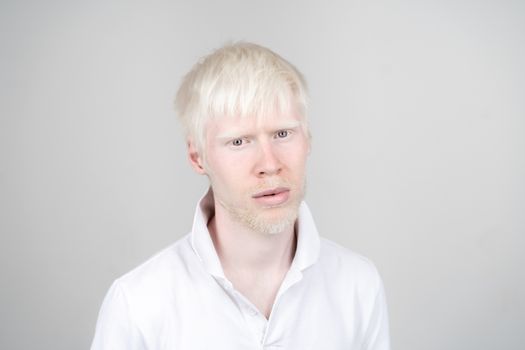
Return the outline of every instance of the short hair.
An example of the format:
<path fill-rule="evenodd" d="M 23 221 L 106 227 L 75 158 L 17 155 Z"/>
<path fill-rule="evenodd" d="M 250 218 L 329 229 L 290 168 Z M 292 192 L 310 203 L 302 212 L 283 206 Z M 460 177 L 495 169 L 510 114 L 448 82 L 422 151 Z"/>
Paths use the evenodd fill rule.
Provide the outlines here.
<path fill-rule="evenodd" d="M 175 101 L 176 111 L 182 122 L 186 136 L 192 139 L 200 151 L 204 151 L 206 122 L 211 118 L 230 116 L 263 118 L 272 113 L 284 113 L 294 111 L 300 115 L 305 132 L 309 135 L 306 116 L 308 96 L 306 82 L 303 76 L 296 67 L 269 49 L 253 43 L 243 42 L 238 42 L 225 45 L 199 60 L 194 66 L 190 72 L 186 74 L 177 93 Z"/>

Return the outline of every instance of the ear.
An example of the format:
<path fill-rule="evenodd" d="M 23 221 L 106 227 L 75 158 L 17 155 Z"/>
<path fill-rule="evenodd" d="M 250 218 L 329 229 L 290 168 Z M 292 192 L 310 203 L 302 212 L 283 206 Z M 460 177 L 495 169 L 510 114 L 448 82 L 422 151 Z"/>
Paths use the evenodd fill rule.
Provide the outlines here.
<path fill-rule="evenodd" d="M 187 152 L 189 161 L 192 167 L 197 173 L 202 175 L 206 174 L 205 170 L 203 166 L 203 161 L 202 157 L 197 148 L 195 143 L 192 139 L 188 139 L 187 142 Z"/>

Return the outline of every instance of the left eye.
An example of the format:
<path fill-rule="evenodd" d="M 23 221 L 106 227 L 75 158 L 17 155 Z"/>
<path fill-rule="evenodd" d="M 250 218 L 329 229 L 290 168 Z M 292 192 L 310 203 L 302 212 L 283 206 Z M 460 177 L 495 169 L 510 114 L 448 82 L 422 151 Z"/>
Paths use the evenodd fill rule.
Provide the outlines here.
<path fill-rule="evenodd" d="M 239 146 L 243 145 L 244 141 L 243 143 L 243 139 L 236 139 L 232 141 L 231 142 L 233 146 L 235 146 L 239 147 Z"/>
<path fill-rule="evenodd" d="M 277 132 L 277 136 L 280 138 L 284 138 L 288 136 L 289 134 L 290 133 L 286 130 L 282 130 Z"/>

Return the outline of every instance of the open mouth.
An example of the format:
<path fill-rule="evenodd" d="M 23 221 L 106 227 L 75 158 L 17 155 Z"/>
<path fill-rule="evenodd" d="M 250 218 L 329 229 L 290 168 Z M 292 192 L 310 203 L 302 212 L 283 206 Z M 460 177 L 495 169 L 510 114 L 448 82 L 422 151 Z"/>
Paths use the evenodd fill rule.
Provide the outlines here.
<path fill-rule="evenodd" d="M 290 190 L 287 188 L 281 187 L 283 188 L 278 188 L 262 191 L 253 195 L 252 197 L 254 198 L 271 197 L 278 195 L 284 192 L 288 192 Z"/>
<path fill-rule="evenodd" d="M 272 193 L 268 194 L 265 194 L 261 196 L 257 196 L 260 197 L 267 197 L 274 196 L 278 193 Z"/>
<path fill-rule="evenodd" d="M 274 208 L 279 207 L 287 203 L 290 197 L 290 189 L 285 187 L 280 187 L 276 188 L 262 191 L 255 194 L 252 197 L 258 204 L 266 208 Z"/>

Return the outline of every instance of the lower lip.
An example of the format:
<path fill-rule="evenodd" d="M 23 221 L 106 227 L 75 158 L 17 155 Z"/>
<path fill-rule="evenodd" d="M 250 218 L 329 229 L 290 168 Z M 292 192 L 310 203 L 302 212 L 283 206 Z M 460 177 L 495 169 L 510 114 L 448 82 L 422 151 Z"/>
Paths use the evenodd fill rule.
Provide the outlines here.
<path fill-rule="evenodd" d="M 284 204 L 288 199 L 290 194 L 289 195 L 289 191 L 284 191 L 273 195 L 267 196 L 257 197 L 253 199 L 255 199 L 257 203 L 270 207 L 277 206 Z"/>

